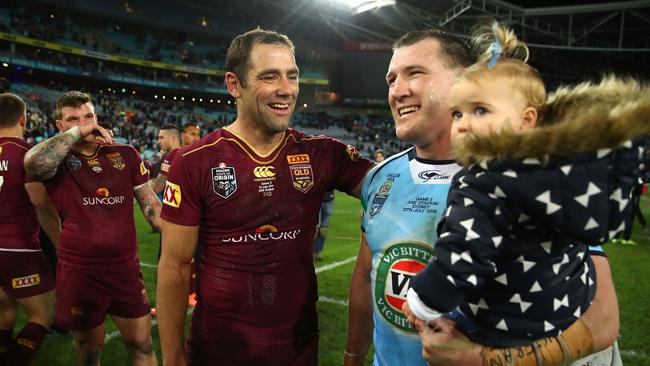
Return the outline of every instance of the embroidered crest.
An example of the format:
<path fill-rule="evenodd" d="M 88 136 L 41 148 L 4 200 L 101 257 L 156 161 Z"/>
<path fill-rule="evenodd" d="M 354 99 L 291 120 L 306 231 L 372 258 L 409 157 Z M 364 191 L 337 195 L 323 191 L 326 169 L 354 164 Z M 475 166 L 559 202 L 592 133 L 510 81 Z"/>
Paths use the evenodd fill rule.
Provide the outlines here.
<path fill-rule="evenodd" d="M 235 169 L 234 167 L 227 167 L 225 163 L 220 163 L 219 166 L 211 169 L 213 190 L 216 194 L 223 198 L 229 198 L 237 189 L 237 185 Z"/>
<path fill-rule="evenodd" d="M 293 186 L 298 190 L 304 193 L 308 191 L 312 188 L 314 184 L 314 180 L 312 168 L 311 164 L 298 164 L 289 166 L 293 182 Z"/>
<path fill-rule="evenodd" d="M 67 160 L 67 164 L 70 170 L 74 171 L 78 171 L 81 168 L 82 164 L 80 160 L 74 155 L 70 155 Z"/>
<path fill-rule="evenodd" d="M 112 166 L 116 169 L 121 170 L 125 168 L 125 162 L 122 156 L 121 156 L 119 152 L 114 152 L 116 153 L 111 153 L 106 155 L 109 159 L 111 163 Z"/>
<path fill-rule="evenodd" d="M 379 190 L 379 192 L 374 195 L 371 205 L 370 210 L 370 216 L 373 217 L 379 213 L 383 207 L 389 195 L 388 193 L 392 187 L 393 183 L 390 179 L 383 183 Z"/>

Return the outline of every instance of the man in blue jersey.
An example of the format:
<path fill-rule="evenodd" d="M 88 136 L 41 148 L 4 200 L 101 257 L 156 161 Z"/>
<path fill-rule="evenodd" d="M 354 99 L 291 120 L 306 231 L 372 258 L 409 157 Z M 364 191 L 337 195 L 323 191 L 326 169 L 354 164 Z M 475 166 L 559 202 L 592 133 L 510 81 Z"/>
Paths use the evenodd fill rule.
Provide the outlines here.
<path fill-rule="evenodd" d="M 453 160 L 450 138 L 451 116 L 447 102 L 449 91 L 455 79 L 472 61 L 470 53 L 462 40 L 442 32 L 430 30 L 410 32 L 395 42 L 393 55 L 386 78 L 389 88 L 388 99 L 396 126 L 396 138 L 414 144 L 412 148 L 391 157 L 370 171 L 362 186 L 361 198 L 364 214 L 362 221 L 362 240 L 350 287 L 350 302 L 347 345 L 344 354 L 344 365 L 362 365 L 372 339 L 375 351 L 373 365 L 426 365 L 427 361 L 437 364 L 460 365 L 483 365 L 481 346 L 472 344 L 461 334 L 454 330 L 452 321 L 445 323 L 444 333 L 434 333 L 418 328 L 423 337 L 421 341 L 417 330 L 410 326 L 402 310 L 411 277 L 424 268 L 431 258 L 433 245 L 437 238 L 436 228 L 445 210 L 448 189 L 452 178 L 460 168 Z M 602 282 L 599 271 L 598 293 L 593 307 L 618 315 L 611 278 L 606 275 Z M 614 339 L 618 331 L 618 317 L 608 316 L 612 321 L 604 325 L 594 337 Z M 604 267 L 603 273 L 610 274 L 606 259 L 593 260 L 598 268 Z M 423 359 L 422 341 L 426 345 Z M 610 298 L 604 301 L 600 300 L 606 295 Z"/>

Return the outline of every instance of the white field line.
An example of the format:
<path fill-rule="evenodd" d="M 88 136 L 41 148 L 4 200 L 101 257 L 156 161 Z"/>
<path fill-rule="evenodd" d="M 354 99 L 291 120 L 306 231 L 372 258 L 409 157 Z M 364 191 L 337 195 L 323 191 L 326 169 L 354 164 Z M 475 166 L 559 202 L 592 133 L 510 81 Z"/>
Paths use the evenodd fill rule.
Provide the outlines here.
<path fill-rule="evenodd" d="M 156 264 L 148 264 L 150 263 L 141 262 L 140 265 L 142 267 L 152 268 L 156 268 L 159 266 Z"/>
<path fill-rule="evenodd" d="M 330 237 L 334 239 L 341 240 L 350 241 L 359 242 L 360 238 L 361 237 L 350 237 L 336 236 L 332 236 Z"/>
<path fill-rule="evenodd" d="M 330 303 L 344 306 L 348 306 L 349 303 L 348 300 L 344 300 L 336 299 L 324 296 L 320 296 L 318 300 L 321 302 L 328 303 Z"/>
<path fill-rule="evenodd" d="M 332 263 L 328 265 L 316 268 L 316 273 L 321 273 L 351 262 L 355 260 L 357 256 L 354 256 L 338 262 Z M 333 303 L 347 306 L 347 300 L 341 300 L 333 299 L 325 297 L 321 297 L 320 300 L 324 302 Z M 119 329 L 105 335 L 105 344 L 116 338 L 120 336 Z M 146 267 L 157 267 L 157 266 L 145 263 L 141 263 L 141 266 Z M 152 321 L 152 327 L 157 326 L 157 319 L 153 318 Z M 187 315 L 191 314 L 193 312 L 193 308 L 188 308 Z"/>
<path fill-rule="evenodd" d="M 315 270 L 316 274 L 326 271 L 327 271 L 345 264 L 352 262 L 356 260 L 356 256 L 354 256 L 338 262 L 335 262 L 324 266 L 318 267 Z"/>
<path fill-rule="evenodd" d="M 650 358 L 645 352 L 630 350 L 621 350 L 621 355 L 631 358 L 646 360 L 650 360 Z"/>

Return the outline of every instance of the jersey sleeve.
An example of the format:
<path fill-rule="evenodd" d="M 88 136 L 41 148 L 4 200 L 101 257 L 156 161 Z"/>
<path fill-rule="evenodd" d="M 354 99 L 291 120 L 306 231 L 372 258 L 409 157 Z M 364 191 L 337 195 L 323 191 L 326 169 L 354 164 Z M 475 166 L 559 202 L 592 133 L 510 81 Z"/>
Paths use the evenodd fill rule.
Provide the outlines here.
<path fill-rule="evenodd" d="M 163 191 L 163 203 L 161 217 L 170 222 L 181 225 L 190 226 L 195 226 L 200 224 L 202 212 L 202 207 L 200 197 L 197 191 L 199 179 L 191 174 L 198 174 L 196 169 L 194 171 L 185 163 L 185 159 L 181 154 L 175 158 L 170 167 L 165 188 Z"/>
<path fill-rule="evenodd" d="M 360 198 L 363 214 L 361 221 L 361 229 L 364 233 L 367 222 L 368 214 L 367 210 L 370 203 L 373 198 L 369 196 L 372 194 L 372 184 L 374 176 L 379 166 L 374 166 L 368 173 L 362 184 L 361 189 L 361 194 Z"/>
<path fill-rule="evenodd" d="M 339 141 L 331 138 L 329 146 L 331 150 L 331 154 L 335 157 L 334 161 L 336 173 L 336 180 L 333 186 L 338 190 L 349 193 L 361 182 L 370 168 L 374 166 L 374 162 L 364 158 L 360 154 L 353 145 L 346 145 Z"/>
<path fill-rule="evenodd" d="M 129 157 L 132 162 L 131 165 L 131 171 L 134 188 L 147 182 L 149 178 L 149 172 L 139 154 L 135 149 L 131 148 L 130 151 Z"/>
<path fill-rule="evenodd" d="M 607 256 L 602 246 L 598 245 L 596 246 L 588 246 L 588 254 L 592 256 L 596 255 L 597 256 L 602 256 L 607 257 Z"/>

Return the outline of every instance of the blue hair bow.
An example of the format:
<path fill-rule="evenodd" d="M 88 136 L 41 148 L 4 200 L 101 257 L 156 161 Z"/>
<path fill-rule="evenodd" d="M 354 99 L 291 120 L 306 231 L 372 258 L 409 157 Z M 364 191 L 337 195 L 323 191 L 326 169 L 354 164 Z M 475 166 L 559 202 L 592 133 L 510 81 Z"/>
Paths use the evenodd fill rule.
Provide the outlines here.
<path fill-rule="evenodd" d="M 488 70 L 489 69 L 493 68 L 496 62 L 502 55 L 503 48 L 498 38 L 497 29 L 497 27 L 495 23 L 492 27 L 495 37 L 495 42 L 491 44 L 488 50 L 490 52 L 491 56 L 491 57 L 487 65 Z"/>

